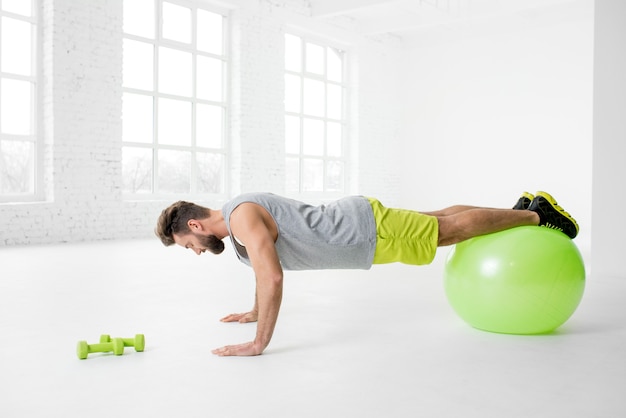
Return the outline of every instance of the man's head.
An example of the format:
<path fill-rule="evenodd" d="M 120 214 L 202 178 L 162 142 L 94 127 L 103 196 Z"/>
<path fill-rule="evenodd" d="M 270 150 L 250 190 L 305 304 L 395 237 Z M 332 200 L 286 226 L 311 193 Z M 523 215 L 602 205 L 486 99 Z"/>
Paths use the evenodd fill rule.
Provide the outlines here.
<path fill-rule="evenodd" d="M 201 221 L 208 219 L 210 215 L 209 209 L 190 202 L 178 201 L 162 211 L 161 215 L 159 216 L 155 232 L 165 246 L 169 246 L 179 244 L 186 248 L 190 248 L 199 254 L 205 250 L 209 250 L 215 254 L 220 254 L 224 249 L 224 245 L 223 241 L 204 229 Z"/>

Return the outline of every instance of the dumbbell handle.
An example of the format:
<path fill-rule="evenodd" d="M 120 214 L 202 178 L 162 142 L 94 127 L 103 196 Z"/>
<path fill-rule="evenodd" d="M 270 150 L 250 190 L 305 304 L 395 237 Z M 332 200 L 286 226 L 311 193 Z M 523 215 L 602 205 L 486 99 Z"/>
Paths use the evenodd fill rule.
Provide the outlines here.
<path fill-rule="evenodd" d="M 134 338 L 120 338 L 123 342 L 125 347 L 134 347 L 137 352 L 141 352 L 144 351 L 145 343 L 145 338 L 143 334 L 136 334 Z M 100 335 L 100 343 L 106 343 L 111 341 L 111 337 L 106 334 Z"/>
<path fill-rule="evenodd" d="M 105 352 L 109 352 L 113 351 L 113 346 L 111 342 L 107 342 L 109 343 L 104 343 L 88 344 L 88 349 L 90 353 Z"/>
<path fill-rule="evenodd" d="M 77 347 L 77 356 L 81 359 L 86 359 L 89 353 L 112 352 L 116 355 L 122 355 L 124 351 L 124 346 L 123 342 L 119 339 L 114 339 L 109 342 L 102 341 L 99 343 L 93 344 L 89 344 L 85 341 L 79 341 Z"/>

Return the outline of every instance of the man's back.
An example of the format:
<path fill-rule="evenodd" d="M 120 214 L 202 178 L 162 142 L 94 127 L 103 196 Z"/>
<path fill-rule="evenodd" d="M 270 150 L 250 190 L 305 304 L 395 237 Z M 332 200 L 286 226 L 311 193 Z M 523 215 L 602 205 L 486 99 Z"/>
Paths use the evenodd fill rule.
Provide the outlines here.
<path fill-rule="evenodd" d="M 268 193 L 250 193 L 239 196 L 223 205 L 222 212 L 229 232 L 231 232 L 230 215 L 241 203 L 254 203 L 266 209 L 277 225 L 278 235 L 275 245 L 283 268 L 287 270 L 340 269 L 370 269 L 376 246 L 376 227 L 370 203 L 366 198 L 358 196 L 346 197 L 326 205 L 314 206 L 305 203 Z M 250 265 L 244 250 L 236 241 L 231 233 L 231 240 L 239 258 L 244 263 Z"/>

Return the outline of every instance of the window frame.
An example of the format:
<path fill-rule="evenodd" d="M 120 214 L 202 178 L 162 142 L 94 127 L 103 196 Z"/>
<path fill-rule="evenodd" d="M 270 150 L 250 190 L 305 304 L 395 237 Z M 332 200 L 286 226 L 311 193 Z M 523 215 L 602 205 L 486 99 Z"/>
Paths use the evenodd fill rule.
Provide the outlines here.
<path fill-rule="evenodd" d="M 286 194 L 300 198 L 317 198 L 326 199 L 344 196 L 349 190 L 350 157 L 349 136 L 350 125 L 349 120 L 350 87 L 349 72 L 349 46 L 342 45 L 294 28 L 286 28 L 283 39 L 288 35 L 300 38 L 301 44 L 300 71 L 289 70 L 283 63 L 283 74 L 288 75 L 294 75 L 301 78 L 299 112 L 288 111 L 285 107 L 283 111 L 285 118 L 289 116 L 300 118 L 299 153 L 292 153 L 285 150 L 285 163 L 290 159 L 298 159 L 298 190 L 289 189 L 285 181 Z M 304 99 L 305 79 L 320 81 L 324 83 L 325 92 L 328 92 L 328 85 L 339 86 L 342 92 L 342 98 L 341 119 L 336 119 L 328 116 L 328 101 L 325 93 L 324 116 L 316 116 L 305 113 L 304 108 Z M 322 156 L 309 155 L 304 153 L 304 119 L 324 121 L 324 150 Z M 323 181 L 322 190 L 304 190 L 303 161 L 304 159 L 323 161 Z M 321 46 L 324 50 L 324 64 L 326 68 L 323 75 L 306 71 L 306 43 Z M 336 50 L 342 54 L 342 67 L 341 82 L 328 79 L 327 69 L 328 48 Z M 341 153 L 340 157 L 328 155 L 328 122 L 341 124 Z M 328 189 L 328 172 L 329 162 L 340 162 L 343 166 L 343 178 L 339 190 Z"/>
<path fill-rule="evenodd" d="M 152 150 L 151 182 L 151 192 L 128 193 L 122 186 L 123 201 L 136 201 L 149 200 L 193 199 L 222 198 L 228 194 L 230 183 L 230 160 L 229 127 L 228 120 L 230 111 L 229 84 L 231 67 L 229 26 L 231 21 L 229 11 L 204 1 L 172 0 L 154 0 L 155 6 L 154 39 L 122 32 L 122 38 L 147 43 L 153 47 L 152 88 L 148 90 L 127 87 L 122 84 L 122 93 L 134 94 L 152 98 L 152 138 L 150 143 L 126 141 L 122 138 L 122 151 L 127 147 Z M 159 60 L 159 50 L 162 47 L 192 54 L 192 91 L 189 97 L 160 92 L 158 88 Z M 158 131 L 159 99 L 170 99 L 182 101 L 191 105 L 191 145 L 159 144 L 158 139 Z M 159 150 L 189 152 L 191 157 L 189 184 L 189 191 L 171 192 L 159 191 Z M 222 129 L 221 148 L 200 147 L 196 145 L 196 107 L 199 103 L 220 107 L 222 111 Z M 198 98 L 196 88 L 197 56 L 202 56 L 220 60 L 222 64 L 222 101 L 216 101 Z M 191 42 L 188 44 L 163 37 L 163 2 L 189 8 L 192 12 L 192 25 Z M 197 44 L 197 9 L 204 10 L 222 16 L 222 55 L 199 50 Z M 220 155 L 222 160 L 220 192 L 216 193 L 198 191 L 196 185 L 198 180 L 196 158 L 198 152 Z"/>
<path fill-rule="evenodd" d="M 19 141 L 25 141 L 33 144 L 32 180 L 32 191 L 21 193 L 0 193 L 0 204 L 16 204 L 38 202 L 45 200 L 44 187 L 44 143 L 41 131 L 43 113 L 42 108 L 43 99 L 42 94 L 43 79 L 41 66 L 43 50 L 42 41 L 42 17 L 40 11 L 40 0 L 31 0 L 31 15 L 27 16 L 7 11 L 0 8 L 0 19 L 6 17 L 20 20 L 31 24 L 31 75 L 27 76 L 2 72 L 0 69 L 0 80 L 7 79 L 24 81 L 32 83 L 31 100 L 31 135 L 25 135 L 5 134 L 0 131 L 0 140 Z M 0 31 L 2 23 L 0 20 Z"/>

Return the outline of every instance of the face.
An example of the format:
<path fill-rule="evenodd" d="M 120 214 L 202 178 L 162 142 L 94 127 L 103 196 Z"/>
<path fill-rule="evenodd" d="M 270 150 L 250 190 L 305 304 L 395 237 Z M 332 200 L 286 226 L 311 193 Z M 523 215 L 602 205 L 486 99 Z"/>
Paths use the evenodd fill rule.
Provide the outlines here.
<path fill-rule="evenodd" d="M 207 250 L 215 254 L 221 254 L 224 250 L 224 242 L 214 235 L 203 235 L 196 233 L 190 233 L 182 236 L 174 234 L 174 239 L 177 244 L 193 251 L 198 255 L 202 254 Z"/>

